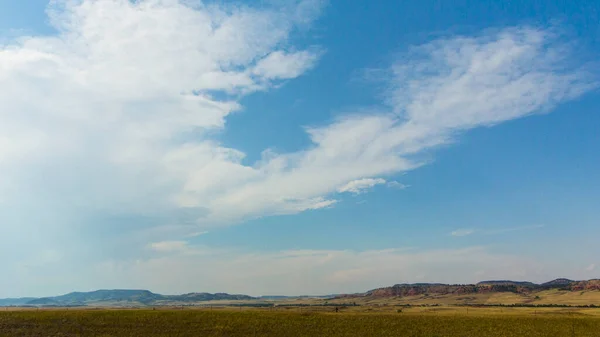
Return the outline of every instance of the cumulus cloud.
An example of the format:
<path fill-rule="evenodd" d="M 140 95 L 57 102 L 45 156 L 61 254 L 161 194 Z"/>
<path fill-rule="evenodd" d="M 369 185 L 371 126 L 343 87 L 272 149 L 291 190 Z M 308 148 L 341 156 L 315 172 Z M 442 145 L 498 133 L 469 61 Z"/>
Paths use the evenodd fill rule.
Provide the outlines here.
<path fill-rule="evenodd" d="M 73 212 L 77 210 L 129 213 L 163 212 L 175 209 L 196 209 L 199 215 L 212 207 L 204 202 L 215 197 L 215 191 L 228 191 L 235 186 L 261 177 L 259 171 L 239 164 L 245 154 L 233 149 L 223 147 L 208 136 L 210 130 L 223 129 L 227 115 L 240 109 L 238 98 L 258 90 L 267 90 L 281 79 L 291 79 L 310 69 L 318 57 L 319 51 L 286 50 L 288 36 L 296 27 L 305 25 L 315 16 L 320 2 L 312 0 L 289 2 L 286 6 L 259 8 L 194 4 L 182 1 L 129 1 L 125 0 L 75 1 L 57 0 L 49 9 L 51 22 L 58 31 L 57 36 L 24 36 L 0 46 L 0 80 L 7 85 L 0 95 L 2 123 L 0 127 L 0 199 L 26 208 L 52 204 Z M 324 204 L 318 196 L 302 199 L 290 197 L 300 210 L 314 208 Z"/>
<path fill-rule="evenodd" d="M 61 246 L 67 255 L 76 250 L 81 259 L 97 258 L 97 254 L 118 254 L 135 249 L 142 251 L 149 241 L 181 238 L 199 232 L 198 219 L 211 214 L 222 222 L 224 217 L 204 201 L 217 199 L 218 195 L 260 177 L 258 170 L 239 164 L 245 155 L 238 150 L 224 147 L 209 136 L 223 129 L 227 115 L 241 108 L 238 100 L 245 95 L 279 86 L 281 80 L 294 78 L 311 69 L 320 54 L 320 50 L 300 50 L 289 43 L 289 35 L 298 28 L 304 29 L 319 14 L 320 0 L 282 2 L 276 6 L 256 8 L 233 5 L 204 5 L 199 2 L 168 0 L 80 0 L 53 0 L 48 10 L 51 23 L 58 32 L 54 35 L 30 35 L 2 40 L 0 47 L 0 81 L 4 88 L 0 94 L 0 211 L 0 258 L 23 256 L 34 260 L 39 252 Z M 335 202 L 316 196 L 301 199 L 291 195 L 280 199 L 289 212 L 324 207 Z M 121 245 L 120 250 L 106 252 L 106 244 Z"/>
<path fill-rule="evenodd" d="M 386 183 L 386 180 L 380 178 L 376 179 L 370 178 L 366 178 L 364 179 L 360 179 L 351 181 L 337 189 L 338 192 L 341 193 L 347 192 L 355 194 L 359 194 L 377 185 Z"/>

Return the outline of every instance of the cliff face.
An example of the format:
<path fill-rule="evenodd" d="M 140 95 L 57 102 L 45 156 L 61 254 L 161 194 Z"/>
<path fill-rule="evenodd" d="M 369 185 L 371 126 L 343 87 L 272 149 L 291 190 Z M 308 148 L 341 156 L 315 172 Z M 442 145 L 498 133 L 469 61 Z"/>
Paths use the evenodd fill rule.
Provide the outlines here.
<path fill-rule="evenodd" d="M 401 297 L 428 294 L 438 294 L 443 295 L 450 294 L 461 295 L 477 293 L 506 292 L 523 293 L 530 292 L 532 288 L 509 284 L 479 284 L 477 285 L 397 285 L 390 287 L 381 288 L 370 291 L 366 293 L 367 296 L 382 297 Z"/>
<path fill-rule="evenodd" d="M 570 284 L 570 290 L 575 291 L 583 291 L 600 290 L 600 279 L 593 279 L 595 280 L 582 281 L 574 282 Z"/>
<path fill-rule="evenodd" d="M 557 289 L 573 291 L 583 291 L 600 290 L 600 280 L 576 281 L 565 279 L 558 279 L 542 284 L 536 284 L 529 282 L 499 281 L 491 281 L 481 282 L 477 284 L 454 285 L 444 284 L 399 284 L 389 287 L 385 287 L 372 290 L 362 294 L 362 296 L 381 297 L 403 297 L 430 294 L 445 295 L 449 294 L 460 295 L 480 293 L 509 292 L 514 293 L 525 294 L 543 290 L 553 289 Z"/>

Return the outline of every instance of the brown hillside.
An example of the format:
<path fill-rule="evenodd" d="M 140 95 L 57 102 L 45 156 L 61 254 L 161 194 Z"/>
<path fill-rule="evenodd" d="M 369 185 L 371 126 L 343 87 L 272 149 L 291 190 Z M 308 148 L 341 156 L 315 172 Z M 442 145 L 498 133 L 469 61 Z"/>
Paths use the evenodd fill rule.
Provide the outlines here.
<path fill-rule="evenodd" d="M 579 281 L 571 283 L 570 288 L 573 291 L 583 291 L 600 290 L 600 279 L 592 279 L 594 280 L 583 281 Z"/>
<path fill-rule="evenodd" d="M 573 281 L 566 279 L 558 279 L 542 284 L 536 284 L 528 282 L 498 281 L 487 281 L 476 284 L 448 285 L 450 284 L 399 284 L 389 287 L 384 287 L 372 290 L 362 294 L 346 295 L 339 296 L 344 298 L 355 297 L 385 298 L 390 297 L 409 297 L 425 295 L 469 295 L 480 294 L 511 293 L 524 295 L 528 295 L 545 290 L 550 290 L 554 289 L 573 292 L 580 291 L 600 291 L 600 279 L 589 280 L 585 281 Z"/>

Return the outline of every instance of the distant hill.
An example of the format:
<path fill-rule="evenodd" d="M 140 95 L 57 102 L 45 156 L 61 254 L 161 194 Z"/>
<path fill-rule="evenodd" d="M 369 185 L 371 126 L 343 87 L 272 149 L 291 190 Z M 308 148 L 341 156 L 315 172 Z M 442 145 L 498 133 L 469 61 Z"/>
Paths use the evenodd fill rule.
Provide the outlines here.
<path fill-rule="evenodd" d="M 447 284 L 437 283 L 416 283 L 408 284 L 404 283 L 402 284 L 397 284 L 393 286 L 396 287 L 419 287 L 436 286 L 443 286 Z"/>
<path fill-rule="evenodd" d="M 541 284 L 523 281 L 499 280 L 482 281 L 476 284 L 452 284 L 430 283 L 398 284 L 388 287 L 384 287 L 371 290 L 361 294 L 342 295 L 339 297 L 404 297 L 422 295 L 462 295 L 492 293 L 504 293 L 527 294 L 550 289 L 558 289 L 568 291 L 589 291 L 600 290 L 600 280 L 575 281 L 567 279 L 561 278 Z"/>
<path fill-rule="evenodd" d="M 549 289 L 554 288 L 567 288 L 576 281 L 564 278 L 559 278 L 548 282 L 546 282 L 540 285 L 541 287 Z"/>
<path fill-rule="evenodd" d="M 178 295 L 164 296 L 164 299 L 175 301 L 184 302 L 199 302 L 204 301 L 227 300 L 251 300 L 256 298 L 247 295 L 220 293 L 210 294 L 212 293 L 187 293 L 189 294 Z"/>
<path fill-rule="evenodd" d="M 392 286 L 374 289 L 363 293 L 320 296 L 262 296 L 257 298 L 239 294 L 197 292 L 178 295 L 162 295 L 146 290 L 128 290 L 124 289 L 106 290 L 99 290 L 88 292 L 75 292 L 53 297 L 0 299 L 0 306 L 94 306 L 117 307 L 186 305 L 203 304 L 212 301 L 220 301 L 224 304 L 246 305 L 250 302 L 256 304 L 270 304 L 274 302 L 305 303 L 330 303 L 334 302 L 347 303 L 349 298 L 351 303 L 396 303 L 400 304 L 413 303 L 448 303 L 452 304 L 495 303 L 550 304 L 555 303 L 600 304 L 600 279 L 581 281 L 560 278 L 540 284 L 524 281 L 500 280 L 481 281 L 475 284 L 452 284 L 432 283 L 396 284 Z"/>
<path fill-rule="evenodd" d="M 499 280 L 489 280 L 491 281 L 486 281 L 478 282 L 477 285 L 511 285 L 525 287 L 534 287 L 539 286 L 536 284 L 531 282 L 523 281 L 500 280 Z"/>
<path fill-rule="evenodd" d="M 289 296 L 275 295 L 263 295 L 265 296 L 260 296 L 259 299 L 264 300 L 282 300 L 291 298 L 293 298 Z"/>
<path fill-rule="evenodd" d="M 200 302 L 226 300 L 251 300 L 255 298 L 245 295 L 232 295 L 224 293 L 191 293 L 180 295 L 164 295 L 153 293 L 147 290 L 127 290 L 118 289 L 114 290 L 99 290 L 88 292 L 74 292 L 59 296 L 38 298 L 0 299 L 0 306 L 22 306 L 26 305 L 39 306 L 139 306 L 162 305 L 172 305 L 189 304 Z"/>
<path fill-rule="evenodd" d="M 567 286 L 568 289 L 572 291 L 587 291 L 600 290 L 600 279 L 593 279 L 595 280 L 581 281 L 575 281 L 571 283 Z"/>
<path fill-rule="evenodd" d="M 4 299 L 0 299 L 0 306 L 20 306 L 25 305 L 29 302 L 36 299 L 37 298 L 28 297 L 26 298 L 14 298 Z"/>

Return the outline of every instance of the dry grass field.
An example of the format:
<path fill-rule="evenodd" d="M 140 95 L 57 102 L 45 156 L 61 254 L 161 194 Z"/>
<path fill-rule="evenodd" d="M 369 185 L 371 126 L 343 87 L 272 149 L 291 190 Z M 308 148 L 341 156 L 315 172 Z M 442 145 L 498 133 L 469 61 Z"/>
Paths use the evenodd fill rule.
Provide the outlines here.
<path fill-rule="evenodd" d="M 496 337 L 522 336 L 535 337 L 569 336 L 588 337 L 600 337 L 600 309 L 530 308 L 475 308 L 453 307 L 416 307 L 404 309 L 400 314 L 395 307 L 372 306 L 343 308 L 336 314 L 332 308 L 322 307 L 305 308 L 293 307 L 273 309 L 228 308 L 212 309 L 163 309 L 151 310 L 131 309 L 127 310 L 87 309 L 6 310 L 0 312 L 0 336 L 292 336 L 359 336 Z"/>

